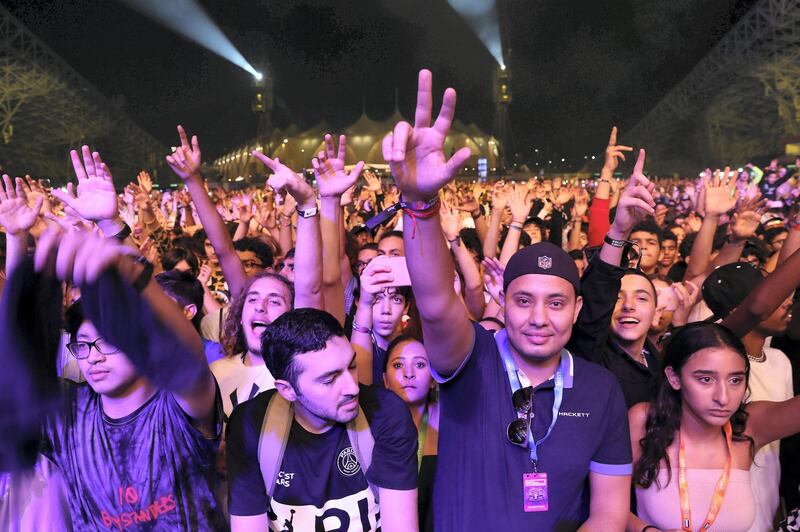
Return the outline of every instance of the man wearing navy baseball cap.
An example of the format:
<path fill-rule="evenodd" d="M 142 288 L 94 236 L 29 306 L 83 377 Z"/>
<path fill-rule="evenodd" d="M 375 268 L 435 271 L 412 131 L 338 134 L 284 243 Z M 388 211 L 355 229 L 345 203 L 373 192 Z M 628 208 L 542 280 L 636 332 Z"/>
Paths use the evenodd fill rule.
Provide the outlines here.
<path fill-rule="evenodd" d="M 438 194 L 470 155 L 468 147 L 458 151 L 448 160 L 442 148 L 455 109 L 455 91 L 446 90 L 439 119 L 431 126 L 431 73 L 423 70 L 419 77 L 419 96 L 414 126 L 402 122 L 383 141 L 383 151 L 404 201 L 404 227 L 415 228 L 404 233 L 405 255 L 421 319 L 424 342 L 434 376 L 440 384 L 440 418 L 437 475 L 434 485 L 434 525 L 437 530 L 501 530 L 505 531 L 579 529 L 624 530 L 629 512 L 631 451 L 625 403 L 616 377 L 605 369 L 573 355 L 565 348 L 582 307 L 581 288 L 576 265 L 566 252 L 550 243 L 538 243 L 518 251 L 508 262 L 503 279 L 505 329 L 494 334 L 471 322 L 464 306 L 452 289 L 454 267 L 440 227 Z M 641 217 L 640 209 L 652 213 L 651 185 L 641 172 L 645 154 L 642 150 L 635 171 L 618 204 L 616 216 L 628 231 Z M 599 258 L 610 264 L 620 264 L 626 236 L 612 227 Z"/>

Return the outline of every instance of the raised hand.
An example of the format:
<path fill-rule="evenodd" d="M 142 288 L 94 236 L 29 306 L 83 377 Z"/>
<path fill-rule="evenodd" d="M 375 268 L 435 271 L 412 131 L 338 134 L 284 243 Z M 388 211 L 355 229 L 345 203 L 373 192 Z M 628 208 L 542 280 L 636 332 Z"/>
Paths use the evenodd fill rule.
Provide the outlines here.
<path fill-rule="evenodd" d="M 663 204 L 658 204 L 655 209 L 655 222 L 659 227 L 663 227 L 668 211 L 668 208 Z"/>
<path fill-rule="evenodd" d="M 573 191 L 566 187 L 561 187 L 554 191 L 554 196 L 553 203 L 558 206 L 561 206 L 567 203 L 574 196 Z"/>
<path fill-rule="evenodd" d="M 417 103 L 414 126 L 402 121 L 383 139 L 382 148 L 384 158 L 390 166 L 394 178 L 406 201 L 426 201 L 434 198 L 442 187 L 453 179 L 457 172 L 471 156 L 469 148 L 461 148 L 448 160 L 442 150 L 454 116 L 456 101 L 456 92 L 451 87 L 445 91 L 439 116 L 431 128 L 432 100 L 432 76 L 429 70 L 421 70 L 419 74 Z"/>
<path fill-rule="evenodd" d="M 83 230 L 74 230 L 63 233 L 59 227 L 50 227 L 39 239 L 34 256 L 34 264 L 36 271 L 54 273 L 58 279 L 70 282 L 79 286 L 95 282 L 106 269 L 118 265 L 121 258 L 126 255 L 135 256 L 136 251 L 124 246 L 115 239 L 104 238 L 95 232 Z"/>
<path fill-rule="evenodd" d="M 589 204 L 589 193 L 584 189 L 580 189 L 575 197 L 574 210 L 574 217 L 582 219 L 588 210 Z"/>
<path fill-rule="evenodd" d="M 532 205 L 532 198 L 528 197 L 527 190 L 523 185 L 518 185 L 514 184 L 510 190 L 508 196 L 508 202 L 512 215 L 512 222 L 523 223 L 528 219 Z"/>
<path fill-rule="evenodd" d="M 203 287 L 207 287 L 212 273 L 211 267 L 207 263 L 203 263 L 200 267 L 197 279 Z"/>
<path fill-rule="evenodd" d="M 137 177 L 139 187 L 149 194 L 152 190 L 153 186 L 151 177 L 149 173 L 145 171 L 140 171 Z"/>
<path fill-rule="evenodd" d="M 460 204 L 456 205 L 456 209 L 462 211 L 471 213 L 475 213 L 475 211 L 479 211 L 480 206 L 474 195 L 471 193 L 466 193 L 461 200 Z"/>
<path fill-rule="evenodd" d="M 498 212 L 502 212 L 508 204 L 509 200 L 509 193 L 510 185 L 504 185 L 498 182 L 492 192 L 492 209 Z"/>
<path fill-rule="evenodd" d="M 655 187 L 643 173 L 646 154 L 644 149 L 640 149 L 633 173 L 620 197 L 612 227 L 617 232 L 615 236 L 624 235 L 626 239 L 632 228 L 639 222 L 649 216 L 653 216 L 655 204 L 652 194 Z"/>
<path fill-rule="evenodd" d="M 447 203 L 443 203 L 440 212 L 440 220 L 443 233 L 448 241 L 452 241 L 459 236 L 460 226 L 460 218 L 459 211 L 452 205 Z"/>
<path fill-rule="evenodd" d="M 150 200 L 148 193 L 141 187 L 135 184 L 131 183 L 126 187 L 125 193 L 132 197 L 133 201 L 140 210 L 148 207 Z"/>
<path fill-rule="evenodd" d="M 84 219 L 95 222 L 116 219 L 118 215 L 117 198 L 111 173 L 98 152 L 91 152 L 88 146 L 82 146 L 82 160 L 77 151 L 72 150 L 70 154 L 75 173 L 78 180 L 77 195 L 75 195 L 72 183 L 68 183 L 66 192 L 58 189 L 53 189 L 53 195 L 65 204 L 73 209 Z"/>
<path fill-rule="evenodd" d="M 13 186 L 10 176 L 4 174 L 2 178 L 3 182 L 0 186 L 0 223 L 9 235 L 19 235 L 29 232 L 36 222 L 44 200 L 40 197 L 35 199 L 33 205 L 28 204 L 26 193 L 23 180 L 17 177 Z"/>
<path fill-rule="evenodd" d="M 605 151 L 605 158 L 603 170 L 611 174 L 616 170 L 619 164 L 619 160 L 625 160 L 624 152 L 630 152 L 634 150 L 631 146 L 617 145 L 617 127 L 613 126 L 611 132 L 608 144 Z"/>
<path fill-rule="evenodd" d="M 380 180 L 375 174 L 370 171 L 365 171 L 364 176 L 366 183 L 366 188 L 371 191 L 378 193 L 382 190 L 382 185 Z"/>
<path fill-rule="evenodd" d="M 737 207 L 731 222 L 731 236 L 737 240 L 743 240 L 755 236 L 756 231 L 760 223 L 761 218 L 766 210 L 767 199 L 759 196 L 742 200 Z"/>
<path fill-rule="evenodd" d="M 313 188 L 308 184 L 304 178 L 280 162 L 279 158 L 271 159 L 260 151 L 254 150 L 251 154 L 273 172 L 268 178 L 267 183 L 276 193 L 284 195 L 288 192 L 284 199 L 284 203 L 282 206 L 282 213 L 286 216 L 291 216 L 295 207 L 299 204 L 303 209 L 313 207 L 316 203 L 315 194 Z"/>
<path fill-rule="evenodd" d="M 312 164 L 320 193 L 320 197 L 340 197 L 355 184 L 364 166 L 364 161 L 358 162 L 350 173 L 345 172 L 346 142 L 346 135 L 339 135 L 338 153 L 334 148 L 333 139 L 330 134 L 325 134 L 325 150 L 320 152 L 316 158 L 312 159 Z M 368 180 L 368 190 L 378 193 L 381 189 L 379 180 L 373 174 Z M 371 178 L 373 186 L 369 186 Z"/>
<path fill-rule="evenodd" d="M 236 212 L 238 221 L 244 224 L 249 224 L 250 220 L 253 218 L 253 214 L 251 206 L 245 203 L 242 203 L 237 206 Z"/>
<path fill-rule="evenodd" d="M 482 262 L 484 269 L 484 279 L 487 290 L 496 304 L 501 307 L 504 307 L 503 287 L 504 265 L 496 258 L 485 258 Z"/>
<path fill-rule="evenodd" d="M 190 144 L 185 131 L 181 124 L 176 127 L 181 141 L 181 146 L 176 149 L 172 154 L 166 157 L 167 163 L 176 175 L 177 175 L 184 181 L 191 179 L 201 179 L 200 170 L 202 162 L 201 153 L 198 140 L 196 135 L 192 136 Z"/>
<path fill-rule="evenodd" d="M 706 215 L 710 215 L 719 216 L 733 209 L 737 202 L 739 195 L 736 185 L 735 173 L 731 172 L 729 167 L 725 167 L 724 171 L 716 170 L 710 179 L 704 175 L 703 178 L 705 190 L 705 211 Z"/>
<path fill-rule="evenodd" d="M 33 180 L 30 175 L 26 175 L 25 179 L 22 183 L 22 187 L 27 197 L 28 206 L 33 207 L 38 199 L 42 198 L 42 213 L 47 213 L 51 212 L 51 203 L 48 190 L 45 187 L 42 180 Z"/>
<path fill-rule="evenodd" d="M 695 305 L 700 299 L 702 294 L 701 289 L 695 284 L 690 281 L 680 283 L 675 283 L 670 286 L 674 291 L 677 301 L 677 308 L 673 311 L 672 324 L 677 327 L 685 325 L 688 321 L 688 317 Z"/>
<path fill-rule="evenodd" d="M 344 207 L 349 205 L 353 203 L 354 199 L 355 185 L 354 185 L 349 188 L 341 195 L 340 200 L 340 206 Z"/>
<path fill-rule="evenodd" d="M 359 303 L 371 305 L 374 301 L 376 295 L 390 288 L 391 284 L 394 280 L 391 267 L 390 265 L 379 261 L 371 261 L 362 272 L 360 278 L 360 287 L 361 291 Z"/>

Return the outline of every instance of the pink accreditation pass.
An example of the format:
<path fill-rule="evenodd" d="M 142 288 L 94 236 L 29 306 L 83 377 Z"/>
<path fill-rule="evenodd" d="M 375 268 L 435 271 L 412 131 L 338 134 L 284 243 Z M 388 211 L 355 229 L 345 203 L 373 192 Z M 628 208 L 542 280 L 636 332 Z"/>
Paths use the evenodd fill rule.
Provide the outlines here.
<path fill-rule="evenodd" d="M 546 473 L 523 474 L 524 512 L 535 512 L 548 511 L 548 482 Z"/>

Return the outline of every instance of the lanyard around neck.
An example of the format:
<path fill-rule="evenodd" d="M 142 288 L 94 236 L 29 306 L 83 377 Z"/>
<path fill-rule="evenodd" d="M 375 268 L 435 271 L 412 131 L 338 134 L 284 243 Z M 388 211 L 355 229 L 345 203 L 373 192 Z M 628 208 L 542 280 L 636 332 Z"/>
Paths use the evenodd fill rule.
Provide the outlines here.
<path fill-rule="evenodd" d="M 732 429 L 729 421 L 723 428 L 725 434 L 728 454 L 722 473 L 717 483 L 707 515 L 700 529 L 708 530 L 714 522 L 719 512 L 724 499 L 729 480 L 732 461 Z M 679 430 L 679 483 L 682 529 L 686 531 L 693 530 L 691 524 L 691 515 L 687 476 L 686 454 L 682 430 Z"/>
<path fill-rule="evenodd" d="M 561 360 L 554 377 L 555 382 L 554 391 L 554 400 L 552 412 L 552 419 L 549 427 L 545 435 L 540 440 L 536 441 L 533 436 L 533 422 L 530 423 L 528 434 L 528 444 L 530 451 L 530 458 L 536 472 L 538 465 L 538 456 L 537 447 L 542 445 L 551 434 L 554 427 L 557 421 L 563 398 L 564 382 L 564 378 L 561 363 L 566 356 L 569 356 L 565 349 L 560 354 Z M 496 334 L 495 339 L 504 364 L 511 388 L 512 394 L 522 388 L 518 373 L 518 369 L 509 350 L 507 334 L 506 330 L 502 330 Z M 531 396 L 531 408 L 533 408 L 533 396 Z"/>

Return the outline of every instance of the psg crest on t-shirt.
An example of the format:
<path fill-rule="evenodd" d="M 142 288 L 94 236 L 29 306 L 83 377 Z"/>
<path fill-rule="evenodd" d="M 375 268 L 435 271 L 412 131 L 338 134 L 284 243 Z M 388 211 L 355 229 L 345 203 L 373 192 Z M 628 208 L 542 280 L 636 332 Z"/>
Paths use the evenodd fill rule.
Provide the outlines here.
<path fill-rule="evenodd" d="M 352 447 L 347 447 L 339 453 L 337 460 L 337 467 L 340 473 L 345 476 L 352 476 L 360 471 L 360 465 L 356 457 Z"/>

